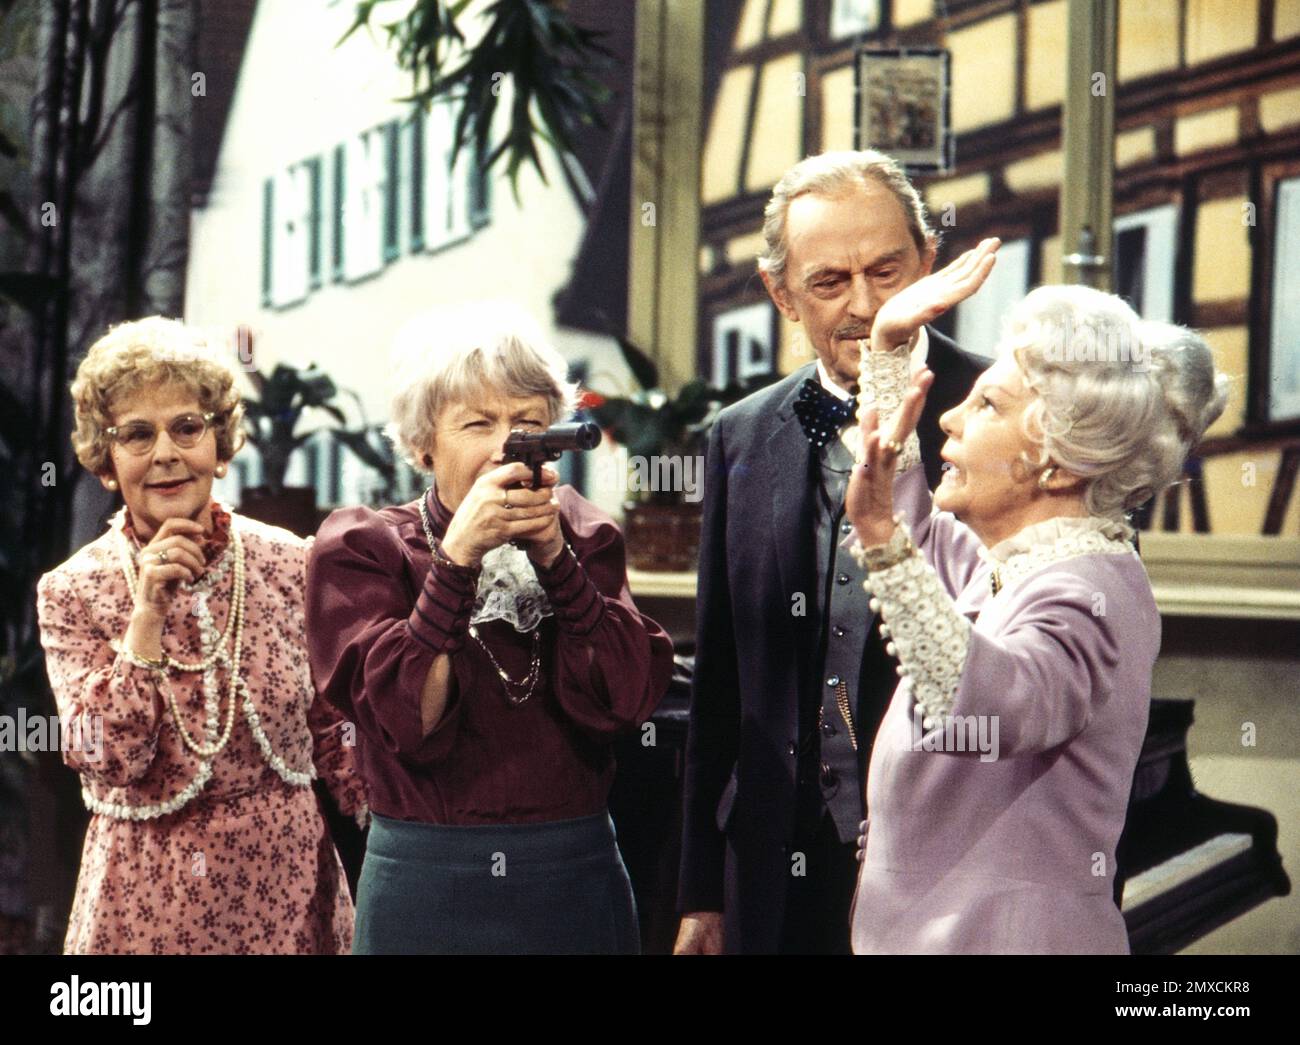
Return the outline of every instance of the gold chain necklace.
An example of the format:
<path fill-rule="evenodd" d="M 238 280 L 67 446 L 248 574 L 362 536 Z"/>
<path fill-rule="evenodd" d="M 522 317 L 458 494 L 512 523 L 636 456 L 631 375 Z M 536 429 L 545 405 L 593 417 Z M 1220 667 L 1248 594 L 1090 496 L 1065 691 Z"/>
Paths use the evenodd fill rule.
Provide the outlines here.
<path fill-rule="evenodd" d="M 489 659 L 502 683 L 505 694 L 512 705 L 518 706 L 530 699 L 540 675 L 540 635 L 537 627 L 531 628 L 532 648 L 529 673 L 520 681 L 513 680 L 502 667 L 486 644 L 479 636 L 477 627 L 471 624 L 468 630 L 469 635 Z M 435 560 L 446 557 L 440 553 L 434 536 L 426 502 L 428 491 L 419 498 L 419 513 L 431 554 Z M 517 696 L 512 690 L 525 690 Z"/>

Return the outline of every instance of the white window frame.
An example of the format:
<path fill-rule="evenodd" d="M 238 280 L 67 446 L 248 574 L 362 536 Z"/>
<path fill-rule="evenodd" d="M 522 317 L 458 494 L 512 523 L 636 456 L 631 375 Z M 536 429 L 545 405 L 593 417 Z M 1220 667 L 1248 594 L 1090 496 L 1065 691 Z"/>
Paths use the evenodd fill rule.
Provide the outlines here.
<path fill-rule="evenodd" d="M 990 359 L 994 359 L 1007 313 L 1024 298 L 1029 289 L 1031 246 L 1029 237 L 1004 242 L 999 249 L 997 262 L 984 284 L 975 295 L 958 305 L 956 311 L 955 340 L 964 350 Z"/>
<path fill-rule="evenodd" d="M 1143 319 L 1173 323 L 1174 307 L 1174 278 L 1177 259 L 1178 208 L 1177 204 L 1166 204 L 1115 218 L 1113 225 L 1116 242 L 1119 233 L 1138 227 L 1146 228 L 1143 270 Z"/>
<path fill-rule="evenodd" d="M 829 15 L 828 33 L 831 40 L 840 40 L 879 30 L 881 23 L 881 0 L 831 0 Z"/>
<path fill-rule="evenodd" d="M 715 316 L 713 321 L 711 381 L 715 387 L 723 388 L 732 381 L 741 382 L 770 373 L 775 368 L 777 347 L 773 330 L 774 320 L 772 304 L 766 300 L 730 309 Z M 735 375 L 729 375 L 726 371 L 728 357 L 727 340 L 733 333 L 742 339 L 748 339 L 748 346 L 743 341 L 737 354 Z M 751 351 L 754 346 L 758 346 L 758 352 Z"/>
<path fill-rule="evenodd" d="M 1270 313 L 1269 392 L 1267 403 L 1268 419 L 1272 421 L 1292 420 L 1300 416 L 1300 296 L 1296 289 L 1300 284 L 1300 175 L 1278 180 L 1276 184 L 1276 212 L 1273 233 L 1273 264 Z"/>
<path fill-rule="evenodd" d="M 311 223 L 311 194 L 310 171 L 306 163 L 299 163 L 277 173 L 274 183 L 274 204 L 271 258 L 272 263 L 271 304 L 275 307 L 284 307 L 305 300 L 308 294 Z"/>
<path fill-rule="evenodd" d="M 471 236 L 469 182 L 472 172 L 472 141 L 464 143 L 453 170 L 450 165 L 456 115 L 450 101 L 434 103 L 427 112 L 424 124 L 425 135 L 424 164 L 424 249 L 429 252 L 439 250 Z"/>

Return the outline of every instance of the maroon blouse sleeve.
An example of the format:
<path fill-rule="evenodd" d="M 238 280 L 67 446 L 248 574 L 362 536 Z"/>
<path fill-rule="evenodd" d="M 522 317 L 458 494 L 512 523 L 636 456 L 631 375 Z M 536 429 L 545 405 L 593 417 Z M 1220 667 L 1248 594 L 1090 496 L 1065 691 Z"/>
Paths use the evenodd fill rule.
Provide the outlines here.
<path fill-rule="evenodd" d="M 649 718 L 667 690 L 672 675 L 673 655 L 672 642 L 660 626 L 635 609 L 627 584 L 623 535 L 613 520 L 568 487 L 557 489 L 570 543 L 550 568 L 536 567 L 536 573 L 555 612 L 558 629 L 554 690 L 562 707 L 581 729 L 606 738 L 634 728 Z"/>
<path fill-rule="evenodd" d="M 396 530 L 368 508 L 336 510 L 322 525 L 309 557 L 306 597 L 306 623 L 312 676 L 319 694 L 384 748 L 413 762 L 426 763 L 444 757 L 454 744 L 461 707 L 457 687 L 453 686 L 443 717 L 427 735 L 423 733 L 420 710 L 421 689 L 435 658 L 442 653 L 452 654 L 463 646 L 474 593 L 473 573 L 431 567 L 413 607 L 405 582 L 406 566 Z"/>

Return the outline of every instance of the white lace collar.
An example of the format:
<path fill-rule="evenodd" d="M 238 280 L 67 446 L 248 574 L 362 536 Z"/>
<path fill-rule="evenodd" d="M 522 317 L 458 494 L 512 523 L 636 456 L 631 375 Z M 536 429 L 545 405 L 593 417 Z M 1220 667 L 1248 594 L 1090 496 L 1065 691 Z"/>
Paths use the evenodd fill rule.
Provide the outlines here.
<path fill-rule="evenodd" d="M 1098 516 L 1074 517 L 1061 516 L 1035 523 L 988 549 L 980 549 L 979 555 L 992 567 L 991 581 L 994 595 L 1043 565 L 1088 554 L 1128 554 L 1134 552 L 1130 541 L 1133 530 L 1124 523 Z"/>

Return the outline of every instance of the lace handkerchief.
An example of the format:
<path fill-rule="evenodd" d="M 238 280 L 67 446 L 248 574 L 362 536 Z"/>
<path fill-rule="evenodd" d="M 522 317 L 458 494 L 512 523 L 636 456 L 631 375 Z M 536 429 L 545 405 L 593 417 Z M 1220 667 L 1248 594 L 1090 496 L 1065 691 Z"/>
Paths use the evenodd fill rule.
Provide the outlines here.
<path fill-rule="evenodd" d="M 486 553 L 481 562 L 471 624 L 478 624 L 493 620 L 505 620 L 519 632 L 526 633 L 535 629 L 542 618 L 554 614 L 549 601 L 537 578 L 530 559 L 524 551 L 511 544 L 506 543 Z"/>

